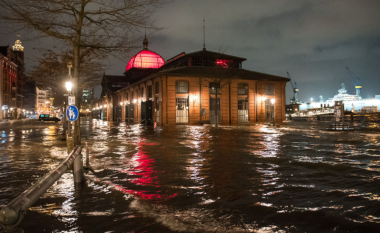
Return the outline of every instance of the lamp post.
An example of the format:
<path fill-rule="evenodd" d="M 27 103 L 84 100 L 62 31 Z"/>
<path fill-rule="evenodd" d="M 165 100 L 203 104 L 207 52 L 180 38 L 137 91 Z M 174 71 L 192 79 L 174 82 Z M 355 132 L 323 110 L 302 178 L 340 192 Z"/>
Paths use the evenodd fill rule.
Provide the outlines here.
<path fill-rule="evenodd" d="M 275 126 L 275 99 L 273 99 L 275 98 L 271 99 L 271 101 L 273 108 L 273 126 Z"/>
<path fill-rule="evenodd" d="M 68 102 L 69 96 L 71 93 L 72 87 L 72 83 L 70 82 L 66 82 L 65 85 L 66 83 L 66 88 L 68 93 L 67 96 L 68 96 L 67 99 L 67 107 L 69 103 Z M 71 125 L 69 120 L 67 120 L 67 124 L 68 136 L 71 137 Z M 67 108 L 65 104 L 64 118 L 66 119 L 67 115 L 66 117 L 66 110 Z M 70 72 L 69 73 L 70 75 Z"/>

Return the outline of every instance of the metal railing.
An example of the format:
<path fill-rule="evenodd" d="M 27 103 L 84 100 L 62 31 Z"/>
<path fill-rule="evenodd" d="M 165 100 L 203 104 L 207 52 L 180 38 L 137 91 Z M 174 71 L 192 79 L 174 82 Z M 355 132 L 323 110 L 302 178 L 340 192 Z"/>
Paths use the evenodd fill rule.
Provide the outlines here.
<path fill-rule="evenodd" d="M 83 161 L 81 153 L 82 147 L 80 146 L 76 146 L 66 159 L 56 168 L 42 178 L 38 181 L 31 187 L 9 203 L 5 207 L 0 210 L 0 226 L 7 232 L 11 232 L 15 230 L 22 220 L 28 208 L 32 206 L 68 169 L 73 163 L 74 179 L 74 183 L 80 183 L 84 181 L 83 166 Z M 86 142 L 86 165 L 89 166 L 89 151 Z M 1 227 L 0 230 L 1 233 Z"/>

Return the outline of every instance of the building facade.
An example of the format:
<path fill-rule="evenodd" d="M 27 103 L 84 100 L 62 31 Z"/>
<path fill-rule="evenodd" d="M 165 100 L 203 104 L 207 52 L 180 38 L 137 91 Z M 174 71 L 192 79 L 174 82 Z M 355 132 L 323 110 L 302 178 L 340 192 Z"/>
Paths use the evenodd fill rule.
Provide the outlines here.
<path fill-rule="evenodd" d="M 0 70 L 0 92 L 0 104 L 2 108 L 2 114 L 0 119 L 7 118 L 20 118 L 25 110 L 23 112 L 23 93 L 24 73 L 25 69 L 24 62 L 24 47 L 22 47 L 20 40 L 17 40 L 12 48 L 8 45 L 9 46 L 0 46 L 0 61 L 1 65 Z"/>
<path fill-rule="evenodd" d="M 52 93 L 52 91 L 50 87 L 44 88 L 40 87 L 36 87 L 36 97 L 35 104 L 36 102 L 35 111 L 36 111 L 38 115 L 43 114 L 51 114 L 53 113 L 53 109 L 52 108 L 54 99 Z"/>
<path fill-rule="evenodd" d="M 285 120 L 285 85 L 291 79 L 242 69 L 242 63 L 247 59 L 210 51 L 205 49 L 191 53 L 182 53 L 165 62 L 158 54 L 148 50 L 147 40 L 143 41 L 144 48 L 128 62 L 124 76 L 110 76 L 104 75 L 102 83 L 103 90 L 101 99 L 93 108 L 94 116 L 99 116 L 100 119 L 111 121 L 123 121 L 133 123 L 166 125 L 183 124 L 195 125 L 201 123 L 213 123 L 217 121 L 222 124 L 250 124 L 258 122 L 274 122 L 279 123 Z"/>

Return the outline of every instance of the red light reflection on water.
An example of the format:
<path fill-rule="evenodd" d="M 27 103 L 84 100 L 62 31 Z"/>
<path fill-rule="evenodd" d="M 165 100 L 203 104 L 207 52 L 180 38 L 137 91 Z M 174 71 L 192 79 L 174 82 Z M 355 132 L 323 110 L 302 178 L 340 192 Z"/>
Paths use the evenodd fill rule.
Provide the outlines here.
<path fill-rule="evenodd" d="M 156 190 L 151 190 L 147 191 L 145 190 L 129 189 L 120 185 L 109 183 L 109 185 L 112 185 L 116 190 L 121 191 L 126 194 L 134 195 L 142 199 L 156 200 L 163 201 L 167 200 L 176 196 L 177 193 L 169 195 L 169 190 L 164 191 L 156 189 L 160 189 L 159 180 L 157 174 L 166 172 L 154 170 L 153 166 L 155 162 L 146 151 L 143 150 L 145 146 L 149 146 L 156 145 L 156 143 L 147 143 L 142 140 L 140 142 L 136 143 L 138 151 L 129 162 L 129 165 L 133 165 L 129 168 L 123 169 L 119 169 L 119 172 L 123 173 L 127 173 L 128 175 L 139 176 L 138 178 L 133 178 L 128 181 L 136 185 L 154 188 Z M 163 192 L 168 193 L 163 195 Z"/>

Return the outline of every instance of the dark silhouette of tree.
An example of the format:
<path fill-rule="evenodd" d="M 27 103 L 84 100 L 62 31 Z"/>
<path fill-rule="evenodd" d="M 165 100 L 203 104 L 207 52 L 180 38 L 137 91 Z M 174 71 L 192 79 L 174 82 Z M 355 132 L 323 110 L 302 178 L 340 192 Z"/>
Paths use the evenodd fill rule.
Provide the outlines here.
<path fill-rule="evenodd" d="M 197 72 L 200 77 L 200 84 L 204 87 L 209 88 L 210 92 L 210 107 L 214 109 L 215 123 L 215 127 L 218 128 L 219 118 L 218 110 L 220 112 L 220 101 L 218 101 L 218 96 L 221 96 L 223 88 L 228 87 L 234 79 L 237 79 L 241 69 L 233 66 L 232 60 L 225 60 L 225 51 L 221 45 L 218 52 L 212 52 L 214 55 L 210 57 L 203 60 L 203 67 L 197 67 Z M 211 103 L 211 98 L 213 100 Z"/>
<path fill-rule="evenodd" d="M 67 63 L 73 60 L 72 51 L 67 50 L 60 53 L 55 52 L 51 50 L 47 50 L 38 61 L 38 65 L 34 67 L 29 76 L 34 80 L 35 80 L 38 86 L 51 87 L 54 93 L 54 100 L 55 106 L 63 104 L 64 100 L 63 94 L 67 92 L 64 84 L 69 80 Z M 79 75 L 79 89 L 82 90 L 100 84 L 102 74 L 104 66 L 100 61 L 101 57 L 91 49 L 82 49 L 80 59 L 81 67 Z"/>
<path fill-rule="evenodd" d="M 140 29 L 146 27 L 150 29 L 158 29 L 151 21 L 151 16 L 155 9 L 163 4 L 165 0 L 32 0 L 0 0 L 0 6 L 1 12 L 0 17 L 3 26 L 11 25 L 11 28 L 17 30 L 30 30 L 33 36 L 55 38 L 71 48 L 73 52 L 73 92 L 78 100 L 79 98 L 79 76 L 81 67 L 80 58 L 82 49 L 86 49 L 90 48 L 102 53 L 112 54 L 116 56 L 127 52 L 136 45 L 136 39 L 135 34 Z M 80 145 L 80 132 L 76 129 L 74 137 L 74 145 Z M 75 128 L 80 129 L 80 122 L 78 119 L 75 123 Z"/>

